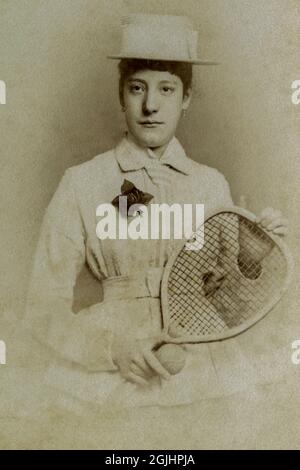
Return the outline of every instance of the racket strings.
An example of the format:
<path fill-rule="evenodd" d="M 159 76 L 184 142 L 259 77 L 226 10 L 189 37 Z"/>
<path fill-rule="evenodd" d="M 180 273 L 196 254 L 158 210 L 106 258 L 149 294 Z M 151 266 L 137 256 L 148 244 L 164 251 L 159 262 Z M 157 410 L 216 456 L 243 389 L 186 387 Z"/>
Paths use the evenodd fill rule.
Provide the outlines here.
<path fill-rule="evenodd" d="M 177 328 L 179 335 L 206 335 L 225 332 L 250 320 L 265 306 L 272 296 L 276 295 L 282 284 L 286 273 L 286 261 L 279 248 L 257 225 L 245 218 L 229 212 L 216 215 L 204 223 L 204 246 L 197 251 L 190 251 L 183 248 L 177 257 L 173 265 L 169 276 L 168 287 L 169 321 L 172 326 Z"/>

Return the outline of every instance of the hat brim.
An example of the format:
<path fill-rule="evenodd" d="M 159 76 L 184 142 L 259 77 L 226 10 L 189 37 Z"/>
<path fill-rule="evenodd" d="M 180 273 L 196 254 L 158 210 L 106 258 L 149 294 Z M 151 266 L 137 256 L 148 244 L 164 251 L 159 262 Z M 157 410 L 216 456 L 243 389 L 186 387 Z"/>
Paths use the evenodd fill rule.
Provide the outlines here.
<path fill-rule="evenodd" d="M 168 58 L 168 59 L 156 57 L 146 57 L 144 56 L 142 57 L 134 56 L 114 55 L 110 55 L 106 57 L 109 59 L 120 60 L 124 59 L 131 60 L 149 60 L 165 62 L 174 62 L 189 63 L 195 65 L 211 66 L 216 65 L 220 65 L 220 62 L 210 61 L 205 61 L 189 59 L 184 59 L 184 60 L 176 58 Z"/>

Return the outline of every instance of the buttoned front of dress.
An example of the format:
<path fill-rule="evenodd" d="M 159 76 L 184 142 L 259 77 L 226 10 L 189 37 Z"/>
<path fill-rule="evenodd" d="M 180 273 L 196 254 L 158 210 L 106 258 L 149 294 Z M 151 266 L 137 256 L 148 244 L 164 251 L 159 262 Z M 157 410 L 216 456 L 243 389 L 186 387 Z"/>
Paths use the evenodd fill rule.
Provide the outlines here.
<path fill-rule="evenodd" d="M 125 138 L 120 143 L 113 152 L 102 155 L 82 166 L 73 168 L 73 177 L 75 190 L 79 200 L 80 208 L 91 251 L 96 250 L 98 260 L 105 277 L 115 275 L 126 274 L 139 269 L 144 270 L 145 266 L 160 266 L 164 265 L 170 251 L 170 243 L 164 243 L 164 240 L 108 240 L 102 241 L 96 240 L 95 214 L 97 206 L 102 203 L 109 203 L 120 191 L 121 186 L 125 178 L 130 181 L 138 188 L 153 195 L 152 204 L 160 204 L 165 203 L 170 205 L 175 203 L 204 204 L 206 212 L 221 205 L 232 203 L 227 183 L 222 175 L 216 171 L 203 165 L 199 165 L 188 158 L 178 141 L 174 138 L 169 145 L 165 153 L 159 161 L 150 150 L 143 150 L 137 147 Z M 101 254 L 95 247 L 100 246 Z"/>

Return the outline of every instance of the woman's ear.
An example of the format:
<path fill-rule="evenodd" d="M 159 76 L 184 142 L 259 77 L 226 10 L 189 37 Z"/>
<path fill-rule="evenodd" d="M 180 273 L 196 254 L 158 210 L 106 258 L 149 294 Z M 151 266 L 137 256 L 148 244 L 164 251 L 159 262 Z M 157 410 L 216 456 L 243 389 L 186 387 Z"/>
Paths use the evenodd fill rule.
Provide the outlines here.
<path fill-rule="evenodd" d="M 191 99 L 192 95 L 192 89 L 191 87 L 186 90 L 186 91 L 183 98 L 182 110 L 187 110 L 190 104 Z"/>

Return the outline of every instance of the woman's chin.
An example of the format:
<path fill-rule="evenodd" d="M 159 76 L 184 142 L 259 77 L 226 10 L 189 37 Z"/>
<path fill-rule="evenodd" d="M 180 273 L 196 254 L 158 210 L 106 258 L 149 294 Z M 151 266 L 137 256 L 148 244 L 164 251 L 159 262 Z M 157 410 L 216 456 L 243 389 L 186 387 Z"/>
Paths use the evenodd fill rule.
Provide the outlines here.
<path fill-rule="evenodd" d="M 171 139 L 172 137 L 168 139 L 162 138 L 156 135 L 146 135 L 148 136 L 143 136 L 143 138 L 138 139 L 137 142 L 141 147 L 145 148 L 153 148 L 153 149 L 162 147 L 166 145 Z"/>

